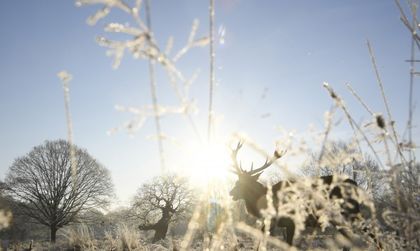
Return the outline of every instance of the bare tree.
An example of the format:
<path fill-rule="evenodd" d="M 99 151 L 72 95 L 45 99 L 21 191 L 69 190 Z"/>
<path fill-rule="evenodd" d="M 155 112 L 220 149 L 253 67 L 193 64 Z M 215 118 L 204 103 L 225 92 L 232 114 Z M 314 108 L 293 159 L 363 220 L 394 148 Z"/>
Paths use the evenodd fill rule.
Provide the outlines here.
<path fill-rule="evenodd" d="M 370 190 L 375 197 L 384 189 L 379 181 L 379 180 L 383 179 L 384 174 L 380 170 L 379 166 L 376 161 L 375 161 L 367 155 L 361 153 L 355 145 L 350 142 L 340 141 L 332 141 L 327 143 L 323 153 L 323 157 L 320 161 L 319 157 L 319 153 L 314 152 L 305 166 L 303 166 L 301 170 L 304 176 L 320 176 L 336 174 L 341 174 L 346 175 L 356 181 L 359 187 Z"/>
<path fill-rule="evenodd" d="M 66 225 L 77 220 L 77 215 L 83 210 L 96 207 L 103 207 L 107 205 L 112 194 L 113 187 L 108 170 L 100 164 L 84 150 L 73 146 L 74 153 L 75 151 L 73 166 L 76 170 L 73 173 L 70 156 L 71 146 L 66 140 L 59 140 L 55 141 L 45 141 L 44 144 L 34 147 L 33 150 L 23 157 L 17 158 L 12 165 L 6 178 L 6 182 L 12 196 L 19 202 L 23 213 L 41 224 L 48 226 L 50 229 L 50 241 L 55 243 L 57 230 Z"/>
<path fill-rule="evenodd" d="M 134 206 L 137 212 L 137 215 L 140 220 L 139 230 L 154 230 L 155 232 L 153 239 L 154 242 L 165 238 L 168 230 L 169 224 L 183 217 L 185 217 L 193 204 L 194 196 L 192 191 L 188 185 L 187 179 L 173 174 L 166 174 L 166 175 L 155 177 L 151 182 L 143 184 L 141 188 L 138 191 L 134 201 Z"/>

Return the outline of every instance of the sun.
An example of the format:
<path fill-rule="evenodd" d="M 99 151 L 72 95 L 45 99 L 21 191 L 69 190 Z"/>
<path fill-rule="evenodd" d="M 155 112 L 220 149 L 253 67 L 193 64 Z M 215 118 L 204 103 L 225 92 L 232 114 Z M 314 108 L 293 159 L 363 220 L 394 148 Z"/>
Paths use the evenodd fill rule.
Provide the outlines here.
<path fill-rule="evenodd" d="M 210 143 L 201 143 L 191 142 L 185 146 L 184 153 L 178 160 L 180 161 L 181 170 L 185 175 L 189 177 L 192 184 L 200 186 L 207 186 L 215 182 L 223 182 L 229 177 L 230 159 L 230 151 L 227 145 L 218 142 Z"/>

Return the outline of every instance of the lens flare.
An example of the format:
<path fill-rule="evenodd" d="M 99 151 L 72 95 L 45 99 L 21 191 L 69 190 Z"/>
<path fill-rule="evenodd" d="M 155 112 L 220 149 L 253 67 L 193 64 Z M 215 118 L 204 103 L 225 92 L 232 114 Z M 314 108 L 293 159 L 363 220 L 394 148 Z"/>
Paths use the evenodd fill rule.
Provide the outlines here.
<path fill-rule="evenodd" d="M 229 154 L 230 152 L 227 146 L 221 143 L 202 144 L 198 143 L 189 143 L 186 147 L 184 156 L 180 156 L 181 171 L 185 173 L 185 175 L 189 176 L 192 184 L 204 187 L 215 182 L 225 181 L 229 176 L 228 174 L 230 162 Z"/>

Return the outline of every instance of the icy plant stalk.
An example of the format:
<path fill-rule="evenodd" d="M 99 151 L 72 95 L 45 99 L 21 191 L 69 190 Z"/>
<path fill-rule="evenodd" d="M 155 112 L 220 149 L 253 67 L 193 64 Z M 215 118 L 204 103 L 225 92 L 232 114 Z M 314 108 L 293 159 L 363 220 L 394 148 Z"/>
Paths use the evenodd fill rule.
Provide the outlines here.
<path fill-rule="evenodd" d="M 209 13 L 209 30 L 210 46 L 209 44 L 210 52 L 210 69 L 209 76 L 210 74 L 209 89 L 209 98 L 208 119 L 208 141 L 212 140 L 211 139 L 212 130 L 213 116 L 213 96 L 214 88 L 215 76 L 214 65 L 215 61 L 214 42 L 214 21 L 215 15 L 214 4 L 214 0 L 210 0 Z"/>
<path fill-rule="evenodd" d="M 391 140 L 394 144 L 400 157 L 402 161 L 405 165 L 407 161 L 406 161 L 401 149 L 399 142 L 399 139 L 395 128 L 395 124 L 391 113 L 387 98 L 386 97 L 383 85 L 377 66 L 375 57 L 373 51 L 372 47 L 369 41 L 367 41 L 367 45 L 373 66 L 377 80 L 378 85 L 380 89 L 383 100 L 386 110 L 392 134 Z M 384 127 L 385 132 L 387 133 L 387 129 L 388 128 Z M 384 138 L 384 142 L 386 145 L 386 138 Z M 388 163 L 391 165 L 392 167 L 392 163 Z M 388 158 L 391 159 L 390 155 Z"/>
<path fill-rule="evenodd" d="M 199 224 L 198 221 L 200 217 L 200 213 L 202 209 L 202 205 L 200 204 L 198 205 L 197 205 L 195 209 L 188 225 L 187 231 L 184 236 L 182 241 L 181 244 L 180 250 L 188 250 L 188 249 L 192 242 L 195 231 L 199 228 Z"/>
<path fill-rule="evenodd" d="M 408 132 L 408 144 L 410 149 L 414 148 L 413 147 L 412 135 L 412 131 L 413 125 L 412 127 L 413 109 L 413 87 L 414 81 L 415 67 L 414 63 L 415 57 L 414 38 L 412 38 L 411 52 L 410 75 L 410 80 L 409 101 L 409 116 L 407 124 Z M 409 157 L 410 167 L 415 157 L 413 151 L 410 150 Z"/>
<path fill-rule="evenodd" d="M 326 148 L 328 137 L 332 129 L 333 121 L 333 116 L 336 110 L 336 107 L 338 106 L 332 106 L 329 112 L 326 112 L 325 117 L 325 128 L 323 141 L 321 150 L 319 155 L 318 162 L 317 175 L 319 176 L 320 167 L 323 159 Z"/>
<path fill-rule="evenodd" d="M 73 146 L 73 132 L 71 115 L 70 108 L 70 96 L 69 83 L 72 79 L 72 75 L 70 74 L 66 71 L 62 71 L 57 74 L 57 75 L 60 79 L 62 83 L 64 95 L 64 100 L 65 110 L 67 129 L 67 139 L 69 143 L 70 147 L 70 160 L 71 170 L 73 182 L 73 186 L 77 185 L 76 184 L 76 174 L 77 176 L 76 169 L 75 154 L 75 150 Z"/>
<path fill-rule="evenodd" d="M 329 92 L 330 96 L 335 102 L 338 107 L 344 112 L 346 118 L 354 133 L 357 135 L 357 133 L 361 135 L 368 146 L 372 153 L 375 157 L 378 163 L 382 168 L 384 167 L 381 160 L 378 155 L 377 152 L 370 141 L 366 135 L 355 121 L 353 117 L 351 115 L 340 96 L 338 96 L 336 92 L 333 89 L 328 83 L 324 82 L 323 87 Z M 359 140 L 355 137 L 357 145 L 358 145 L 359 149 L 361 149 Z"/>
<path fill-rule="evenodd" d="M 408 137 L 408 141 L 406 145 L 409 151 L 409 168 L 411 168 L 412 164 L 416 162 L 414 148 L 415 150 L 415 142 L 412 141 L 412 131 L 413 127 L 412 122 L 415 105 L 414 106 L 413 101 L 414 77 L 418 74 L 415 69 L 415 63 L 418 61 L 415 59 L 416 53 L 415 54 L 416 48 L 420 50 L 420 38 L 418 34 L 417 29 L 419 28 L 417 19 L 417 15 L 418 3 L 415 1 L 408 1 L 411 11 L 412 18 L 412 22 L 410 23 L 409 19 L 405 13 L 401 4 L 399 0 L 394 0 L 399 10 L 401 15 L 400 19 L 406 27 L 410 32 L 411 37 L 410 60 L 408 60 L 410 63 L 410 74 L 409 97 L 408 101 L 409 109 L 409 114 L 407 123 Z"/>
<path fill-rule="evenodd" d="M 164 148 L 163 147 L 162 132 L 160 124 L 160 116 L 158 110 L 158 104 L 156 88 L 155 73 L 155 62 L 153 58 L 149 57 L 148 63 L 149 69 L 150 86 L 154 115 L 156 131 L 158 138 L 158 146 L 161 168 L 163 172 L 165 169 Z M 146 0 L 145 4 L 146 22 L 147 27 L 149 31 L 150 33 L 151 31 L 151 26 L 150 5 L 150 1 Z"/>
<path fill-rule="evenodd" d="M 410 77 L 409 100 L 409 116 L 407 124 L 408 130 L 408 143 L 410 151 L 409 154 L 409 166 L 411 169 L 411 165 L 415 162 L 415 155 L 413 150 L 414 143 L 412 139 L 412 127 L 413 129 L 412 123 L 414 106 L 413 103 L 413 94 L 414 78 L 416 73 L 415 70 L 415 41 L 416 43 L 415 37 L 417 34 L 416 30 L 412 31 L 411 45 L 411 49 L 410 70 Z M 412 10 L 413 22 L 412 27 L 418 27 L 416 18 L 417 12 L 417 6 L 414 4 L 412 4 Z"/>
<path fill-rule="evenodd" d="M 105 26 L 104 31 L 115 34 L 122 34 L 129 37 L 129 39 L 110 39 L 102 36 L 98 37 L 97 41 L 99 45 L 107 48 L 107 55 L 114 58 L 113 68 L 118 68 L 121 63 L 123 56 L 128 52 L 136 59 L 148 60 L 152 104 L 138 108 L 118 106 L 117 110 L 130 112 L 134 114 L 134 118 L 123 125 L 119 127 L 111 129 L 108 133 L 112 133 L 121 129 L 126 129 L 130 133 L 140 129 L 148 118 L 153 118 L 155 123 L 161 166 L 164 170 L 164 154 L 163 141 L 166 137 L 162 131 L 161 122 L 162 117 L 169 114 L 181 114 L 186 116 L 187 120 L 191 125 L 198 138 L 200 138 L 198 130 L 191 115 L 197 111 L 195 101 L 189 97 L 189 89 L 197 74 L 196 73 L 190 78 L 186 78 L 178 69 L 176 64 L 191 48 L 202 47 L 206 46 L 209 42 L 208 36 L 196 38 L 196 32 L 198 28 L 199 22 L 195 20 L 192 27 L 191 32 L 186 45 L 173 56 L 170 54 L 174 44 L 173 36 L 169 38 L 165 49 L 161 49 L 151 29 L 150 4 L 148 0 L 143 1 L 141 0 L 130 1 L 120 0 L 76 0 L 77 6 L 102 4 L 102 8 L 88 18 L 87 23 L 94 26 L 99 20 L 104 18 L 110 13 L 112 9 L 117 9 L 129 15 L 133 20 L 134 24 L 126 23 L 124 24 L 116 22 L 109 23 Z M 158 96 L 156 90 L 156 66 L 161 66 L 165 71 L 169 78 L 169 82 L 180 104 L 175 107 L 165 106 L 158 103 Z M 140 13 L 144 3 L 145 23 L 141 18 Z M 183 89 L 178 85 L 178 81 L 183 84 Z"/>
<path fill-rule="evenodd" d="M 263 210 L 264 220 L 264 226 L 270 226 L 272 218 L 276 216 L 276 213 L 273 202 L 273 197 L 272 188 L 270 183 L 268 180 L 267 185 L 267 192 L 266 196 L 267 204 L 267 209 Z M 267 237 L 270 236 L 270 229 L 269 227 L 265 227 L 263 238 L 260 244 L 259 248 L 261 248 L 261 250 L 267 250 Z"/>

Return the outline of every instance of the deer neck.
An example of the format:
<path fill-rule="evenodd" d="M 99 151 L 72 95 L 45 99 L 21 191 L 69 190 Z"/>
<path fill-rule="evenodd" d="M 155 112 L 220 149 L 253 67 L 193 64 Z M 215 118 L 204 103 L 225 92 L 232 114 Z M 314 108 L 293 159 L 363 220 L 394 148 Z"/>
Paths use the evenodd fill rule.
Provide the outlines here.
<path fill-rule="evenodd" d="M 245 203 L 247 211 L 251 214 L 258 218 L 261 218 L 261 210 L 267 208 L 267 204 L 266 199 L 267 188 L 265 187 L 261 184 L 257 182 L 257 183 L 250 187 L 247 192 L 247 196 L 245 196 Z"/>

